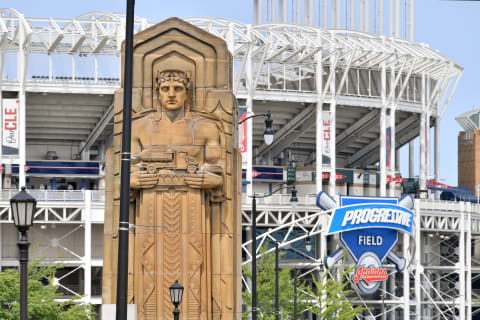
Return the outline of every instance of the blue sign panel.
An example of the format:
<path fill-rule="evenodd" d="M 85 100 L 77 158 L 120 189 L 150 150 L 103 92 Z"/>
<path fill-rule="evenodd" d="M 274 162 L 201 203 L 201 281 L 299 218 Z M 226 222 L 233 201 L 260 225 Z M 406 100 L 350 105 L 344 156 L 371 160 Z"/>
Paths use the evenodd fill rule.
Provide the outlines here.
<path fill-rule="evenodd" d="M 100 162 L 78 161 L 26 161 L 26 175 L 32 175 L 34 174 L 43 175 L 100 175 Z M 12 174 L 18 174 L 19 168 L 18 164 L 14 164 L 12 167 Z"/>
<path fill-rule="evenodd" d="M 262 167 L 254 166 L 252 169 L 252 174 L 253 180 L 265 180 L 279 182 L 284 181 L 283 171 L 283 167 Z M 242 168 L 242 179 L 245 180 L 246 178 L 246 170 Z"/>
<path fill-rule="evenodd" d="M 411 233 L 412 231 L 413 217 L 413 213 L 409 210 L 397 205 L 385 204 L 361 204 L 342 207 L 335 210 L 330 223 L 328 234 L 332 234 L 345 231 L 376 227 L 394 229 Z"/>
<path fill-rule="evenodd" d="M 398 239 L 398 235 L 396 230 L 376 228 L 370 229 L 363 229 L 346 232 L 341 233 L 340 238 L 343 243 L 348 249 L 357 262 L 359 259 L 365 252 L 370 251 L 375 253 L 382 262 L 385 259 L 388 253 L 396 243 Z"/>
<path fill-rule="evenodd" d="M 406 260 L 396 255 L 392 250 L 397 242 L 399 231 L 412 234 L 413 230 L 414 213 L 410 210 L 413 206 L 413 199 L 409 197 L 395 198 L 385 198 L 344 196 L 340 198 L 340 207 L 335 208 L 335 202 L 332 198 L 319 193 L 319 197 L 324 206 L 319 205 L 323 210 L 333 210 L 329 224 L 327 234 L 333 234 L 340 233 L 340 239 L 345 249 L 349 251 L 351 255 L 357 263 L 357 267 L 351 279 L 363 293 L 369 295 L 375 293 L 380 286 L 381 282 L 388 279 L 388 272 L 383 266 L 383 262 L 386 258 L 393 263 L 398 271 L 403 271 L 406 265 Z M 333 254 L 325 258 L 326 267 L 330 267 L 344 257 L 344 249 L 339 249 Z"/>

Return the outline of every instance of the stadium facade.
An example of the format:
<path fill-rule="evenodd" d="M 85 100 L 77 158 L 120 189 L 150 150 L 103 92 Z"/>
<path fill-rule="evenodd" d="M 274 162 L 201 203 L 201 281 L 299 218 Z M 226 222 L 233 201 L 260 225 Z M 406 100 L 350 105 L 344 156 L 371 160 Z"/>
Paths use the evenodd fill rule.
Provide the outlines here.
<path fill-rule="evenodd" d="M 401 196 L 402 190 L 399 169 L 399 149 L 408 144 L 411 179 L 418 175 L 418 185 L 408 191 L 415 193 L 415 231 L 413 237 L 399 238 L 398 249 L 410 263 L 404 272 L 397 272 L 393 264 L 387 266 L 389 278 L 375 296 L 359 295 L 359 302 L 372 308 L 361 315 L 361 319 L 474 319 L 479 311 L 477 290 L 480 271 L 480 205 L 470 202 L 440 200 L 440 188 L 429 192 L 432 186 L 441 187 L 439 161 L 440 153 L 439 124 L 463 71 L 461 67 L 426 44 L 414 42 L 414 0 L 402 1 L 338 0 L 254 0 L 254 25 L 219 18 L 191 18 L 187 21 L 225 40 L 234 58 L 234 90 L 241 110 L 248 115 L 271 111 L 276 133 L 274 142 L 268 145 L 263 142 L 263 120 L 259 117 L 247 121 L 240 142 L 243 148 L 244 187 L 242 213 L 245 265 L 251 261 L 251 193 L 269 193 L 290 180 L 295 180 L 300 202 L 295 208 L 289 204 L 289 194 L 277 194 L 262 200 L 257 206 L 258 241 L 277 239 L 287 252 L 281 264 L 300 268 L 304 278 L 324 272 L 323 258 L 337 249 L 338 242 L 326 233 L 328 214 L 315 205 L 316 193 L 368 196 Z M 0 267 L 17 267 L 16 229 L 13 225 L 8 201 L 19 185 L 27 185 L 38 200 L 38 210 L 30 236 L 34 244 L 34 256 L 62 263 L 64 267 L 55 280 L 66 295 L 85 294 L 83 301 L 101 305 L 104 204 L 104 174 L 106 150 L 113 144 L 113 92 L 120 87 L 121 69 L 120 52 L 125 30 L 125 17 L 120 14 L 92 12 L 74 18 L 26 17 L 14 9 L 0 9 L 0 99 L 3 105 L 2 166 L 2 187 L 0 203 Z M 414 140 L 419 137 L 419 172 L 414 172 Z M 137 17 L 134 30 L 143 30 L 154 23 Z M 4 125 L 13 111 L 17 112 L 15 130 Z M 433 154 L 428 150 L 431 139 L 435 145 Z M 309 251 L 305 247 L 306 239 L 313 245 Z M 249 281 L 244 279 L 245 290 L 249 290 Z M 302 317 L 314 317 L 307 312 Z"/>

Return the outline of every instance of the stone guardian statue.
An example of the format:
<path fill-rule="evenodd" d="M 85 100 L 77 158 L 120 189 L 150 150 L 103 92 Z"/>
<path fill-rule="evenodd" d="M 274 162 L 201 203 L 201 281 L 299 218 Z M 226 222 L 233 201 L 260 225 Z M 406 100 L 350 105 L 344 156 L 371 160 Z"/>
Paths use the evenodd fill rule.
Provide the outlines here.
<path fill-rule="evenodd" d="M 180 307 L 182 319 L 241 319 L 240 294 L 241 261 L 240 184 L 241 179 L 239 155 L 236 147 L 237 111 L 231 89 L 231 73 L 232 59 L 223 41 L 179 19 L 173 18 L 134 35 L 134 78 L 132 136 L 131 201 L 131 222 L 137 226 L 131 230 L 129 264 L 129 301 L 137 305 L 138 319 L 171 319 L 173 306 L 170 300 L 169 287 L 177 280 L 185 286 L 184 296 Z M 115 96 L 115 130 L 112 173 L 113 178 L 107 188 L 105 227 L 103 303 L 115 303 L 115 294 L 119 191 L 122 95 L 120 89 Z"/>

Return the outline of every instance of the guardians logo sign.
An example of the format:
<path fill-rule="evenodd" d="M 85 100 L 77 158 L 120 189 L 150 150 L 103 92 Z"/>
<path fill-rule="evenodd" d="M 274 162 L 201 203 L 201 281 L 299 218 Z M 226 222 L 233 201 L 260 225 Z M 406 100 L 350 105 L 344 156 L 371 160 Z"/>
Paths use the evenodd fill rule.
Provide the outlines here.
<path fill-rule="evenodd" d="M 351 275 L 352 281 L 356 284 L 360 291 L 367 295 L 375 294 L 383 281 L 388 279 L 387 272 L 382 263 L 387 259 L 394 264 L 399 272 L 403 271 L 406 265 L 406 259 L 399 256 L 392 250 L 398 240 L 398 232 L 404 232 L 412 235 L 413 229 L 414 214 L 411 210 L 414 204 L 413 199 L 409 194 L 401 198 L 384 198 L 344 196 L 340 196 L 340 207 L 337 208 L 336 202 L 326 192 L 320 192 L 317 197 L 317 205 L 324 210 L 333 210 L 328 227 L 327 235 L 338 234 L 343 247 L 324 259 L 326 267 L 330 267 L 343 258 L 346 248 L 357 263 L 356 271 Z"/>

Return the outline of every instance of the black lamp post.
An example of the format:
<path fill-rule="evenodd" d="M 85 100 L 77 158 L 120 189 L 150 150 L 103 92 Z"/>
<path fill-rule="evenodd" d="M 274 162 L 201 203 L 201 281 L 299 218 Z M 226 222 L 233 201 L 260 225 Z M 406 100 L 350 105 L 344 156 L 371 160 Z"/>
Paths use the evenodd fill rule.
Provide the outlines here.
<path fill-rule="evenodd" d="M 312 250 L 312 246 L 309 232 L 305 241 L 305 247 L 306 251 L 310 252 Z"/>
<path fill-rule="evenodd" d="M 279 320 L 279 252 L 278 241 L 275 241 L 275 320 Z"/>
<path fill-rule="evenodd" d="M 239 121 L 239 124 L 241 124 L 247 120 L 252 118 L 261 116 L 266 117 L 265 122 L 264 136 L 264 140 L 267 145 L 270 145 L 273 141 L 275 131 L 272 126 L 273 124 L 273 120 L 271 119 L 271 115 L 270 111 L 267 111 L 267 113 L 261 114 L 257 114 L 246 117 L 246 118 Z"/>
<path fill-rule="evenodd" d="M 28 239 L 27 232 L 33 221 L 33 217 L 36 207 L 36 200 L 25 191 L 25 187 L 22 187 L 20 192 L 10 199 L 10 204 L 14 222 L 20 234 L 16 245 L 19 247 L 20 257 L 19 261 L 20 263 L 20 320 L 28 320 L 28 249 L 30 245 L 30 241 Z"/>
<path fill-rule="evenodd" d="M 294 272 L 294 320 L 297 320 L 297 270 L 295 267 Z"/>
<path fill-rule="evenodd" d="M 170 286 L 170 292 L 171 300 L 174 305 L 174 310 L 173 312 L 174 320 L 179 320 L 180 312 L 179 308 L 178 310 L 178 305 L 181 303 L 184 289 L 184 288 L 176 279 L 175 283 Z"/>
<path fill-rule="evenodd" d="M 116 302 L 116 320 L 127 320 L 127 313 L 128 269 L 129 223 L 130 189 L 131 144 L 132 93 L 133 61 L 133 43 L 134 21 L 134 12 L 135 0 L 127 0 L 126 17 L 125 56 L 124 62 L 125 66 L 124 70 L 123 113 L 122 134 L 120 200 L 119 227 L 118 260 Z"/>
<path fill-rule="evenodd" d="M 282 187 L 278 189 L 267 195 L 259 196 L 254 193 L 252 196 L 252 254 L 252 320 L 257 320 L 257 286 L 256 257 L 257 246 L 256 239 L 256 220 L 257 216 L 256 207 L 256 198 L 266 198 L 271 196 L 277 192 L 286 188 L 290 188 L 290 186 Z M 298 201 L 297 192 L 294 185 L 292 185 L 291 188 L 292 195 L 290 201 L 293 207 L 295 207 Z"/>

